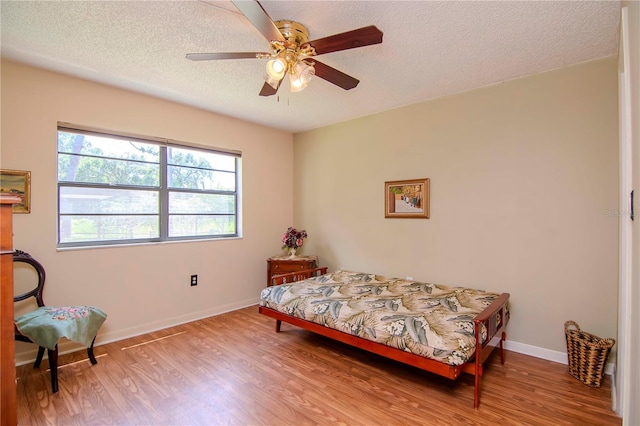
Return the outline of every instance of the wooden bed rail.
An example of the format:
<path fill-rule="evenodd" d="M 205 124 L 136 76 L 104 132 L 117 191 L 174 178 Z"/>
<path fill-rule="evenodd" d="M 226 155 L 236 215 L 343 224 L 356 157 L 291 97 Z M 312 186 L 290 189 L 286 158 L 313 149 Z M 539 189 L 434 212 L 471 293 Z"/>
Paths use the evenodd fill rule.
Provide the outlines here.
<path fill-rule="evenodd" d="M 277 285 L 299 281 L 310 278 L 313 276 L 317 276 L 322 275 L 327 273 L 327 267 L 318 267 L 320 268 L 308 269 L 285 274 L 275 275 L 271 278 L 271 282 L 270 285 Z"/>

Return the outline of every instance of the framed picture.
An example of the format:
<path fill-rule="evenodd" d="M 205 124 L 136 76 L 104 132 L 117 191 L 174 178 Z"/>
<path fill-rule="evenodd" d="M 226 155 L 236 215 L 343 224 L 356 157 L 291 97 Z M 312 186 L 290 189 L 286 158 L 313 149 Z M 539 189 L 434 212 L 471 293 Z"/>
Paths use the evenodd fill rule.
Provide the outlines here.
<path fill-rule="evenodd" d="M 13 213 L 30 213 L 30 171 L 0 170 L 0 192 L 4 194 L 8 194 L 19 197 L 21 199 L 21 203 L 13 205 Z"/>
<path fill-rule="evenodd" d="M 424 179 L 419 179 L 385 182 L 385 218 L 416 218 L 429 219 L 429 204 L 430 194 L 429 185 L 430 179 L 426 178 Z"/>

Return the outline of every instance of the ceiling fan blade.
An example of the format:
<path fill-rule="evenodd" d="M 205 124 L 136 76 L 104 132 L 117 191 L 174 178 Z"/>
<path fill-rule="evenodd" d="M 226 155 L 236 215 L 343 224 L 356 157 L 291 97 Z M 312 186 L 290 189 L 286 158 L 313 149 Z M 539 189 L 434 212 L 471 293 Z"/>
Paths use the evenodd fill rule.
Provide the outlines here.
<path fill-rule="evenodd" d="M 223 52 L 219 53 L 190 53 L 186 55 L 186 58 L 193 61 L 219 60 L 226 59 L 232 59 L 257 58 L 269 56 L 271 54 L 264 52 Z"/>
<path fill-rule="evenodd" d="M 259 96 L 271 96 L 276 94 L 280 86 L 280 85 L 284 79 L 284 77 L 280 80 L 279 80 L 276 88 L 274 88 L 269 84 L 265 82 L 259 94 Z"/>
<path fill-rule="evenodd" d="M 311 46 L 315 49 L 316 55 L 326 54 L 327 53 L 382 43 L 383 33 L 375 26 L 369 26 L 358 29 L 330 36 L 305 43 L 301 45 L 301 49 Z"/>
<path fill-rule="evenodd" d="M 285 42 L 285 40 L 275 24 L 259 2 L 254 0 L 250 1 L 242 0 L 232 0 L 232 2 L 240 11 L 265 38 L 270 42 L 276 40 Z"/>
<path fill-rule="evenodd" d="M 346 90 L 354 89 L 359 83 L 360 81 L 338 70 L 320 62 L 314 59 L 313 59 L 315 71 L 315 76 L 319 77 Z"/>

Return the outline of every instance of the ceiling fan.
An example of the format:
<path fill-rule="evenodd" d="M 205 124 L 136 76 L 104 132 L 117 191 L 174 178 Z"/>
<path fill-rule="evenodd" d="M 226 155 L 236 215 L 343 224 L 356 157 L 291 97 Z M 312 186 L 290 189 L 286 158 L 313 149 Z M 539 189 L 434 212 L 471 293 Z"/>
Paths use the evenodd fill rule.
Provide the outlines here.
<path fill-rule="evenodd" d="M 358 85 L 359 80 L 316 60 L 315 56 L 333 52 L 382 43 L 383 33 L 373 25 L 315 40 L 309 41 L 308 30 L 300 23 L 288 20 L 273 21 L 258 1 L 232 0 L 232 2 L 240 11 L 268 41 L 272 52 L 232 52 L 210 53 L 188 53 L 185 58 L 194 61 L 255 58 L 267 59 L 265 82 L 259 96 L 270 96 L 276 94 L 287 73 L 290 81 L 290 91 L 295 92 L 303 90 L 314 75 L 321 78 L 346 90 L 350 90 Z"/>

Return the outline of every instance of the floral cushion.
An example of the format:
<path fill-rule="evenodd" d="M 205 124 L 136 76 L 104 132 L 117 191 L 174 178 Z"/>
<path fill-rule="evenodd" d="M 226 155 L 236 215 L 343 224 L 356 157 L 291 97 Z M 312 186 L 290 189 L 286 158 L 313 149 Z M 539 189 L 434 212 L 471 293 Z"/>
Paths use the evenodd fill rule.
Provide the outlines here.
<path fill-rule="evenodd" d="M 97 333 L 107 316 L 102 310 L 91 306 L 45 306 L 23 315 L 15 319 L 15 324 L 20 333 L 27 337 L 40 346 L 49 349 L 54 349 L 60 338 L 64 337 L 82 344 L 86 347 L 90 347 Z"/>
<path fill-rule="evenodd" d="M 474 355 L 475 343 L 473 318 L 495 300 L 500 294 L 467 288 L 452 287 L 393 278 L 387 278 L 373 274 L 345 271 L 339 271 L 297 282 L 268 287 L 262 291 L 260 305 L 306 320 L 370 340 L 452 365 L 462 365 Z M 486 330 L 482 329 L 482 340 L 486 340 Z"/>

